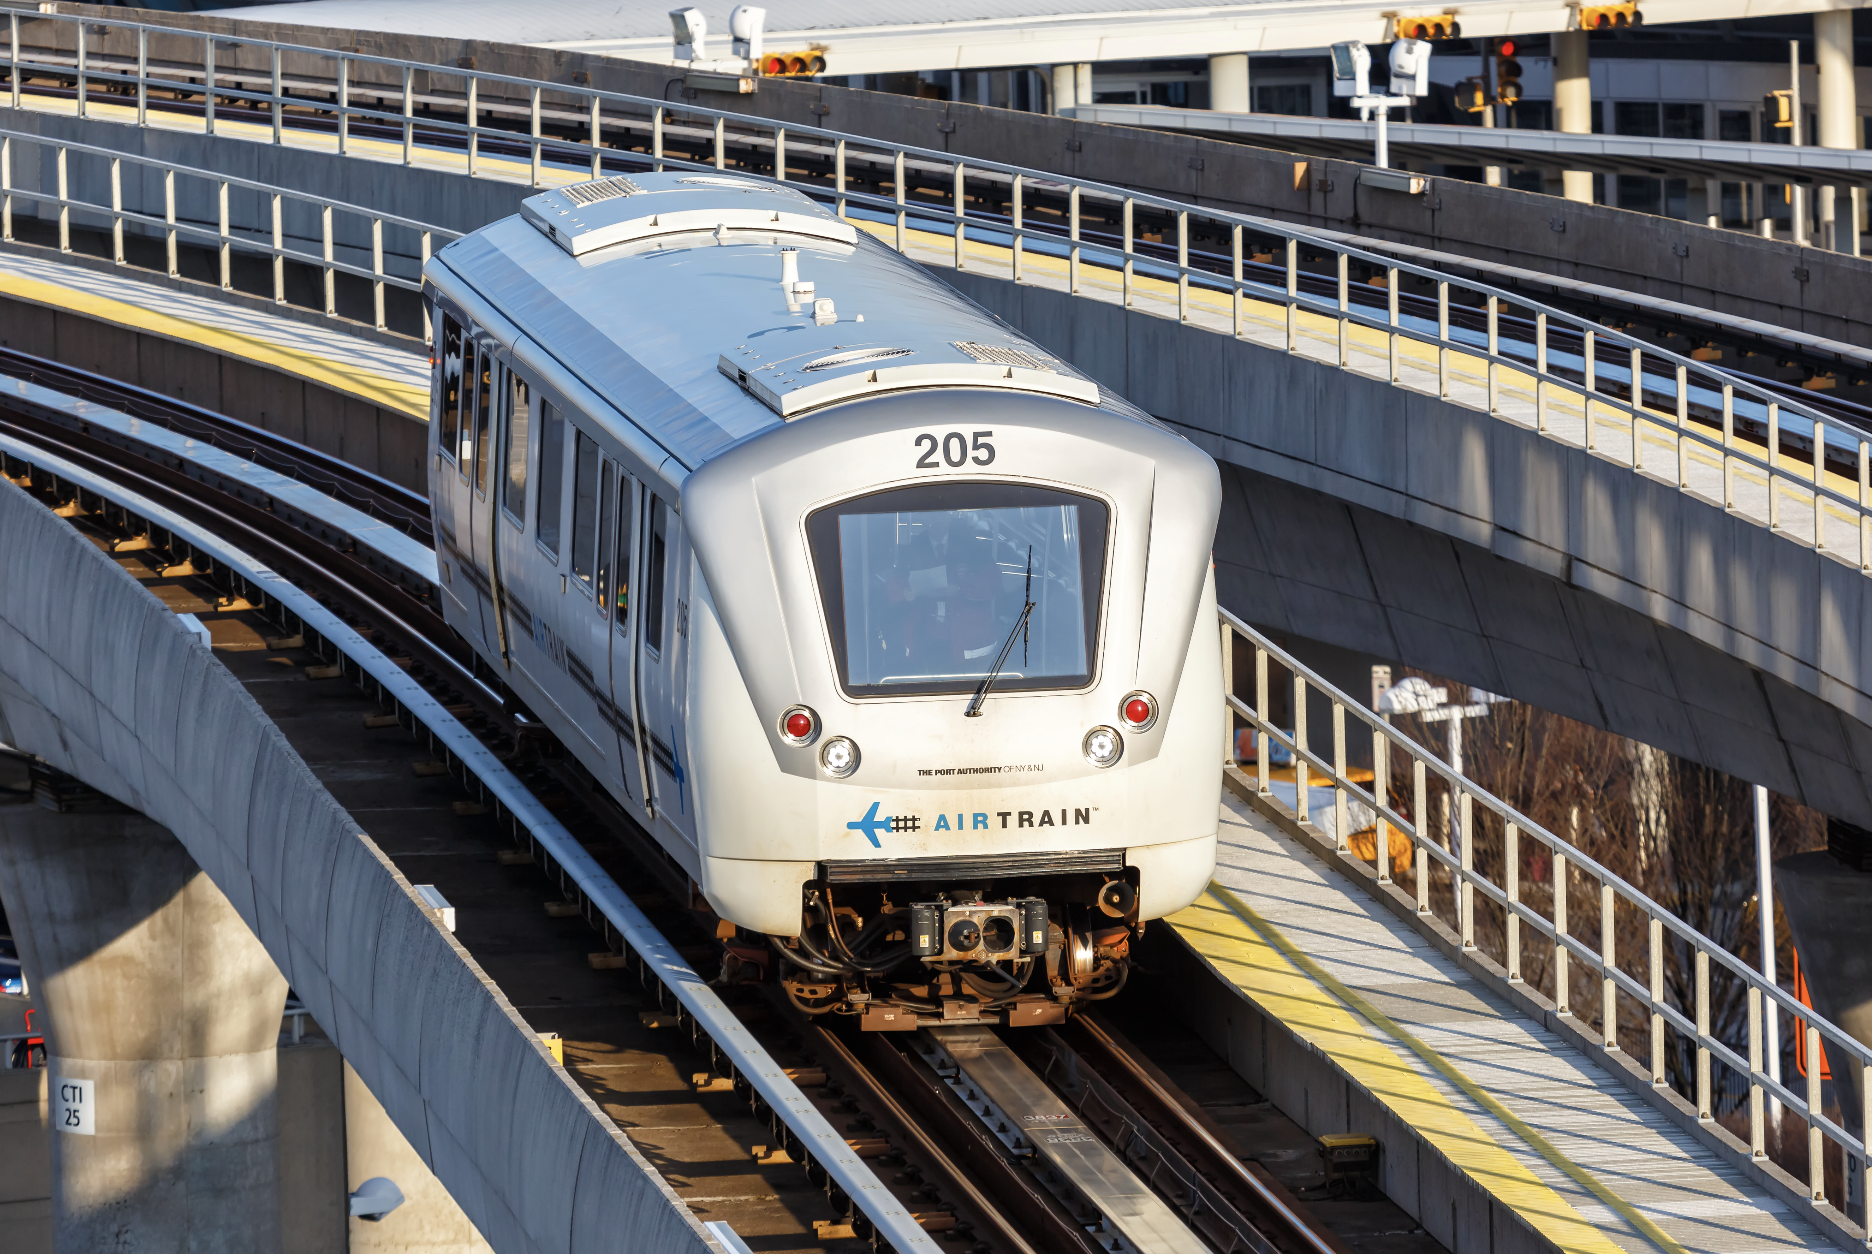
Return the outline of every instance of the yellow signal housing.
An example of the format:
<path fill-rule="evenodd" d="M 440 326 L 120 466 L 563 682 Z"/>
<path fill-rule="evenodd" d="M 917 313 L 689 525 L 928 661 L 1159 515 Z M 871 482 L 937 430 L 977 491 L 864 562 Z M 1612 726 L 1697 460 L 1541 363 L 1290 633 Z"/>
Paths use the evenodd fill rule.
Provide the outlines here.
<path fill-rule="evenodd" d="M 1460 26 L 1454 13 L 1445 12 L 1436 14 L 1393 17 L 1393 37 L 1427 40 L 1442 40 L 1460 37 Z"/>
<path fill-rule="evenodd" d="M 826 69 L 825 57 L 821 51 L 809 49 L 795 52 L 767 52 L 761 57 L 760 74 L 769 77 L 808 77 L 825 73 Z"/>
<path fill-rule="evenodd" d="M 1455 87 L 1455 103 L 1457 108 L 1469 113 L 1480 113 L 1488 107 L 1487 93 L 1481 78 L 1468 78 L 1458 82 Z"/>
<path fill-rule="evenodd" d="M 1641 25 L 1643 20 L 1636 0 L 1626 0 L 1622 3 L 1582 5 L 1579 10 L 1579 28 L 1587 31 L 1619 29 Z"/>
<path fill-rule="evenodd" d="M 1793 127 L 1792 96 L 1791 90 L 1776 90 L 1763 97 L 1765 116 L 1772 119 L 1772 127 L 1786 129 Z"/>

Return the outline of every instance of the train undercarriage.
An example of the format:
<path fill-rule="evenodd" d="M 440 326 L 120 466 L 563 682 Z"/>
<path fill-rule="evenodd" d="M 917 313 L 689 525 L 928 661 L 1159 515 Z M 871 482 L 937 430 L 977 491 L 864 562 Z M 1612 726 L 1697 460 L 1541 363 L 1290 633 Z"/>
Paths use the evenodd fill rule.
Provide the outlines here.
<path fill-rule="evenodd" d="M 806 1015 L 857 1016 L 863 1030 L 907 1030 L 943 1024 L 1033 1026 L 1063 1022 L 1077 1006 L 1115 996 L 1129 978 L 1133 942 L 1142 934 L 1135 880 L 1095 874 L 963 886 L 907 883 L 811 883 L 805 887 L 800 932 L 792 937 L 739 935 L 728 942 L 720 979 L 724 983 L 778 981 L 788 998 Z"/>

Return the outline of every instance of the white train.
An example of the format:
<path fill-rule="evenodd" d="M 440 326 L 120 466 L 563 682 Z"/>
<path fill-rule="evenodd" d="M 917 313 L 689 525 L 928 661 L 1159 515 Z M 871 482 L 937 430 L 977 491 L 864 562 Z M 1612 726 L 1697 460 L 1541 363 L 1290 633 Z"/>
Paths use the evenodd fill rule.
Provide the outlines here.
<path fill-rule="evenodd" d="M 848 222 L 787 186 L 727 175 L 662 173 L 605 179 L 531 197 L 520 213 L 447 246 L 424 272 L 438 343 L 429 475 L 447 618 L 504 680 L 517 707 L 544 721 L 737 929 L 727 966 L 739 979 L 778 978 L 805 1010 L 862 1014 L 866 1028 L 905 1028 L 923 1020 L 1046 1023 L 1122 985 L 1136 928 L 1195 899 L 1213 872 L 1224 717 L 1210 556 L 1221 493 L 1210 458 Z"/>

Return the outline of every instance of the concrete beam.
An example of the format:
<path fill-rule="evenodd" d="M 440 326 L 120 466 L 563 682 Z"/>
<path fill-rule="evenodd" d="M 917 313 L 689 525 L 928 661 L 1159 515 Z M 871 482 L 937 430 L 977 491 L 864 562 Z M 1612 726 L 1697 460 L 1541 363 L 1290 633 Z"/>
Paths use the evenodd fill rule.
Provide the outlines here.
<path fill-rule="evenodd" d="M 704 1229 L 619 1129 L 565 1073 L 494 983 L 425 912 L 405 879 L 323 787 L 241 685 L 179 626 L 173 613 L 78 533 L 12 484 L 0 486 L 0 740 L 32 753 L 168 827 L 221 890 L 403 1134 L 494 1248 L 504 1252 L 629 1250 L 695 1252 L 715 1249 Z"/>

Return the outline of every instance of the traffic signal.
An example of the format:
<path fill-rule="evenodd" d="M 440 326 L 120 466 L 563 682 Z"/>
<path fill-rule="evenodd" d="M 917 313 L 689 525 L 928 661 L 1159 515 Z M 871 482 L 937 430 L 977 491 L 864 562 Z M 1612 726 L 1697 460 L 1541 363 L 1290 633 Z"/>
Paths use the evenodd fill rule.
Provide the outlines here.
<path fill-rule="evenodd" d="M 1641 25 L 1643 20 L 1636 0 L 1626 0 L 1621 3 L 1582 6 L 1579 11 L 1580 29 L 1589 31 L 1617 29 Z"/>
<path fill-rule="evenodd" d="M 1455 86 L 1455 105 L 1459 110 L 1470 113 L 1480 113 L 1488 107 L 1489 102 L 1485 84 L 1481 78 L 1470 78 L 1459 81 Z"/>
<path fill-rule="evenodd" d="M 1460 26 L 1454 13 L 1445 12 L 1437 14 L 1394 18 L 1393 38 L 1398 39 L 1440 40 L 1460 38 Z"/>
<path fill-rule="evenodd" d="M 794 76 L 810 76 L 824 73 L 827 64 L 821 52 L 810 51 L 779 53 L 766 53 L 761 60 L 761 74 L 771 77 Z"/>
<path fill-rule="evenodd" d="M 1495 42 L 1496 72 L 1496 100 L 1503 104 L 1513 106 L 1522 96 L 1522 87 L 1520 79 L 1524 69 L 1515 56 L 1516 40 L 1502 37 Z"/>
<path fill-rule="evenodd" d="M 1792 95 L 1791 90 L 1776 90 L 1763 97 L 1764 113 L 1764 120 L 1774 128 L 1789 129 L 1793 126 Z"/>

